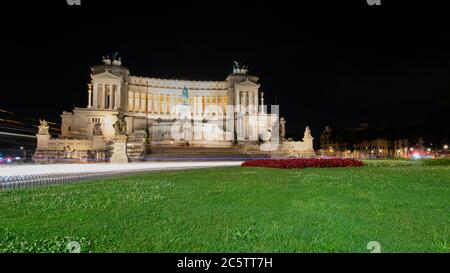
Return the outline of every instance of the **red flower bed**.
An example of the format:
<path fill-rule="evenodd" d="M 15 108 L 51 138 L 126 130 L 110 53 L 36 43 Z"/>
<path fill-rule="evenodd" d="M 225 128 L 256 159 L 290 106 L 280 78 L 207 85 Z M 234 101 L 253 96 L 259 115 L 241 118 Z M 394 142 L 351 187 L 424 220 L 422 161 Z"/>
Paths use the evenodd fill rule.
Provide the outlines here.
<path fill-rule="evenodd" d="M 258 160 L 254 160 L 246 161 L 240 166 L 247 167 L 256 167 L 279 168 L 285 169 L 304 168 L 320 168 L 343 167 L 359 167 L 363 166 L 363 162 L 359 160 L 339 158 L 301 158 L 297 159 L 278 159 Z"/>

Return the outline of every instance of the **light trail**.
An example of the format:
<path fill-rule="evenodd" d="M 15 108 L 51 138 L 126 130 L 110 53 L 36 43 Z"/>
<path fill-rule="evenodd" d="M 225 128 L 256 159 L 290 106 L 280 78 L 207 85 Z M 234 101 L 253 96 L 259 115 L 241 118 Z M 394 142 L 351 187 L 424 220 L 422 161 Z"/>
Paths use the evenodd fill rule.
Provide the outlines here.
<path fill-rule="evenodd" d="M 36 138 L 36 136 L 22 134 L 18 134 L 5 132 L 0 132 L 0 135 L 10 136 L 14 136 L 28 138 Z"/>
<path fill-rule="evenodd" d="M 5 126 L 0 126 L 0 129 L 5 129 L 9 131 L 9 130 L 14 131 L 27 132 L 35 134 L 38 131 L 26 128 L 21 128 Z"/>
<path fill-rule="evenodd" d="M 16 115 L 14 113 L 6 110 L 0 109 L 0 112 L 5 113 L 12 115 Z"/>
<path fill-rule="evenodd" d="M 126 173 L 131 172 L 172 170 L 201 168 L 220 167 L 240 166 L 242 162 L 240 161 L 229 162 L 223 161 L 217 161 L 213 162 L 153 162 L 139 163 L 117 164 L 104 163 L 90 164 L 59 164 L 37 165 L 8 165 L 0 166 L 0 177 L 14 176 L 19 175 L 29 175 L 52 174 L 73 174 L 90 172 L 91 173 Z"/>
<path fill-rule="evenodd" d="M 12 123 L 17 124 L 21 124 L 25 125 L 26 124 L 18 121 L 12 120 L 0 119 L 0 122 Z"/>

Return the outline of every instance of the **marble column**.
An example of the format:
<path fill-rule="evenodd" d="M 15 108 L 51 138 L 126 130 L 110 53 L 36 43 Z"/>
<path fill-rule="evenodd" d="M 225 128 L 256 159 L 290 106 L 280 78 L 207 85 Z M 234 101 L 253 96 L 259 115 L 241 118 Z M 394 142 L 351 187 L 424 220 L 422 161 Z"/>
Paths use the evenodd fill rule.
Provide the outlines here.
<path fill-rule="evenodd" d="M 153 102 L 153 95 L 151 94 L 149 94 L 149 113 L 153 113 L 153 107 L 154 109 Z"/>
<path fill-rule="evenodd" d="M 92 91 L 90 88 L 88 91 L 88 104 L 87 108 L 90 108 L 88 109 L 92 108 Z"/>
<path fill-rule="evenodd" d="M 141 113 L 142 111 L 142 95 L 139 91 L 138 93 L 138 103 L 139 111 L 137 112 Z"/>
<path fill-rule="evenodd" d="M 160 104 L 160 95 L 159 92 L 156 96 L 156 102 L 155 100 L 156 104 L 156 114 L 160 114 L 160 107 L 161 109 Z"/>
<path fill-rule="evenodd" d="M 208 97 L 206 96 L 202 96 L 202 112 L 205 117 L 206 115 L 207 99 Z"/>
<path fill-rule="evenodd" d="M 212 112 L 214 108 L 211 106 L 215 105 L 213 103 L 213 97 L 211 94 L 209 97 L 209 104 L 210 106 L 209 115 L 213 116 L 212 115 L 213 112 Z"/>
<path fill-rule="evenodd" d="M 254 92 L 254 114 L 257 114 L 258 110 L 258 92 Z"/>
<path fill-rule="evenodd" d="M 118 105 L 119 105 L 118 102 L 118 92 L 117 87 L 115 84 L 113 88 L 114 102 L 114 109 L 118 109 L 119 108 Z"/>
<path fill-rule="evenodd" d="M 243 92 L 243 102 L 244 112 L 247 113 L 248 111 L 248 92 Z"/>
<path fill-rule="evenodd" d="M 222 113 L 225 114 L 226 112 L 225 98 L 226 97 L 222 95 L 221 98 L 221 103 Z"/>
<path fill-rule="evenodd" d="M 163 96 L 163 114 L 165 115 L 167 112 L 167 96 L 165 93 Z"/>
<path fill-rule="evenodd" d="M 130 101 L 128 102 L 132 104 L 130 105 L 129 106 L 129 111 L 133 111 L 134 113 L 134 103 L 135 105 L 134 100 L 134 93 L 133 91 L 129 91 L 129 99 L 131 94 L 131 103 Z"/>
<path fill-rule="evenodd" d="M 105 90 L 104 86 L 101 86 L 99 92 L 99 101 L 100 99 L 99 107 L 100 109 L 104 109 L 105 105 Z"/>
<path fill-rule="evenodd" d="M 198 111 L 199 105 L 198 96 L 194 96 L 193 99 L 193 115 L 198 115 Z"/>
<path fill-rule="evenodd" d="M 203 96 L 199 96 L 199 112 L 200 116 L 203 116 Z"/>
<path fill-rule="evenodd" d="M 176 106 L 177 102 L 177 98 L 176 94 L 169 95 L 171 96 L 171 107 L 170 111 L 172 115 L 172 108 L 173 110 Z"/>
<path fill-rule="evenodd" d="M 235 96 L 235 103 L 234 101 L 235 112 L 240 112 L 240 92 L 238 91 L 236 91 Z"/>
<path fill-rule="evenodd" d="M 202 117 L 205 113 L 206 97 L 204 96 L 200 96 L 199 101 L 200 103 L 200 107 L 199 112 Z"/>
<path fill-rule="evenodd" d="M 213 108 L 217 110 L 214 111 L 217 111 L 216 115 L 217 115 L 221 112 L 217 109 L 219 108 L 220 108 L 219 100 L 219 96 L 217 95 L 215 95 L 215 101 L 216 99 L 215 108 Z"/>
<path fill-rule="evenodd" d="M 119 86 L 115 86 L 117 87 L 116 90 L 117 101 L 116 105 L 116 109 L 122 108 L 123 110 L 122 103 L 122 94 L 120 84 Z"/>
<path fill-rule="evenodd" d="M 93 89 L 93 95 L 92 100 L 93 98 L 93 108 L 96 109 L 98 108 L 98 85 L 94 84 Z"/>
<path fill-rule="evenodd" d="M 261 93 L 261 100 L 260 109 L 260 113 L 262 114 L 266 113 L 264 111 L 264 93 Z"/>

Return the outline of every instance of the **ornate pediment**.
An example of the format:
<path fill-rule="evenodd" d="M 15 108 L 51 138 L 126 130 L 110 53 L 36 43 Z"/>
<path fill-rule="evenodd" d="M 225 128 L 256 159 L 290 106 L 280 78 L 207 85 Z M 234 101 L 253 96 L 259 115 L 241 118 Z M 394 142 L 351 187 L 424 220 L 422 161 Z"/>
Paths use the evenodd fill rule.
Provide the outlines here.
<path fill-rule="evenodd" d="M 91 76 L 93 80 L 94 79 L 115 79 L 119 80 L 123 79 L 119 76 L 113 74 L 108 71 L 107 71 L 97 74 Z"/>
<path fill-rule="evenodd" d="M 244 87 L 254 87 L 259 88 L 260 85 L 255 83 L 251 81 L 247 78 L 246 80 L 235 84 L 237 85 L 235 86 Z"/>

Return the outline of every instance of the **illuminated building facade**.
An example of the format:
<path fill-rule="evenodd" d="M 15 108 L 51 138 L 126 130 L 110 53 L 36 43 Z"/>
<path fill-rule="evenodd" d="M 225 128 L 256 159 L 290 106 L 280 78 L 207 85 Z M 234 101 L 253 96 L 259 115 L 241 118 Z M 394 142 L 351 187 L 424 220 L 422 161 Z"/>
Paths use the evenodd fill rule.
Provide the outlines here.
<path fill-rule="evenodd" d="M 49 158 L 50 151 L 58 151 L 54 157 L 73 158 L 108 158 L 115 135 L 114 123 L 119 110 L 125 114 L 129 158 L 141 161 L 146 155 L 146 144 L 156 151 L 158 147 L 173 148 L 189 147 L 194 148 L 214 148 L 229 149 L 241 154 L 265 154 L 272 153 L 305 155 L 313 155 L 312 138 L 308 131 L 305 142 L 280 142 L 280 135 L 284 136 L 284 125 L 279 127 L 279 119 L 277 111 L 268 114 L 263 95 L 259 90 L 258 77 L 248 74 L 248 70 L 236 63 L 231 74 L 223 81 L 196 81 L 152 78 L 131 76 L 129 69 L 123 66 L 121 59 L 104 58 L 103 63 L 92 67 L 91 79 L 87 93 L 87 106 L 83 108 L 76 108 L 71 112 L 63 112 L 62 117 L 61 135 L 57 140 L 46 137 L 38 137 L 37 157 Z M 266 152 L 260 151 L 263 143 L 277 143 L 275 149 L 271 146 Z"/>

